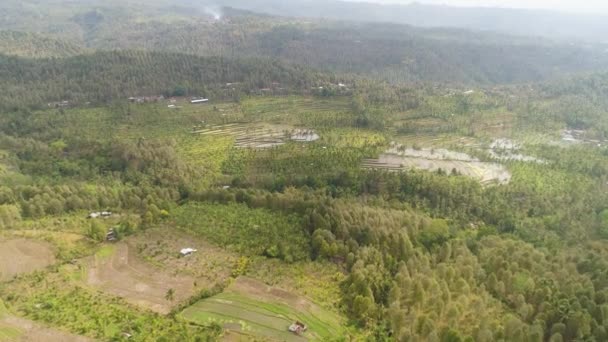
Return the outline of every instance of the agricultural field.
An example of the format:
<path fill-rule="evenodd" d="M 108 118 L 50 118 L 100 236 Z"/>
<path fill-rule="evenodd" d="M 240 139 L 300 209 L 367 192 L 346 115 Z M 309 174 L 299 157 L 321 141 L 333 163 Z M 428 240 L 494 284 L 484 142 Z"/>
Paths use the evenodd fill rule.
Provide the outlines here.
<path fill-rule="evenodd" d="M 505 167 L 497 163 L 483 162 L 464 153 L 451 151 L 443 149 L 419 149 L 407 148 L 401 145 L 395 145 L 375 159 L 367 159 L 363 161 L 363 167 L 371 169 L 382 169 L 394 171 L 413 169 L 417 169 L 434 172 L 442 172 L 450 174 L 461 175 L 467 176 L 478 180 L 483 184 L 497 183 L 502 184 L 508 183 L 512 176 Z"/>
<path fill-rule="evenodd" d="M 270 287 L 251 278 L 240 277 L 222 293 L 201 301 L 183 311 L 180 315 L 185 319 L 200 324 L 219 323 L 227 330 L 240 334 L 257 336 L 273 340 L 294 341 L 325 341 L 339 338 L 343 334 L 342 319 L 338 316 L 322 308 L 304 297 L 276 288 Z M 309 328 L 301 337 L 288 331 L 288 327 L 296 321 L 305 322 Z"/>
<path fill-rule="evenodd" d="M 287 141 L 306 142 L 312 142 L 319 139 L 319 135 L 312 130 L 303 128 L 296 128 L 285 125 L 267 124 L 240 124 L 236 123 L 225 125 L 208 127 L 204 129 L 195 131 L 192 133 L 207 136 L 233 136 L 235 139 L 235 146 L 241 148 L 250 148 L 257 149 L 270 148 L 284 145 Z"/>
<path fill-rule="evenodd" d="M 196 280 L 192 277 L 176 275 L 161 268 L 156 268 L 139 259 L 134 252 L 133 248 L 125 243 L 105 247 L 96 254 L 94 258 L 83 265 L 86 270 L 86 284 L 99 289 L 107 293 L 121 297 L 134 304 L 165 315 L 170 312 L 173 304 L 188 298 L 194 294 Z M 175 293 L 167 297 L 171 290 Z"/>
<path fill-rule="evenodd" d="M 176 306 L 202 291 L 208 290 L 227 280 L 236 261 L 235 257 L 196 238 L 176 231 L 169 237 L 160 230 L 154 229 L 128 238 L 121 242 L 104 246 L 92 257 L 83 260 L 79 263 L 84 272 L 85 283 L 104 292 L 124 298 L 126 301 L 161 314 L 167 314 Z M 184 257 L 178 253 L 184 248 L 197 248 L 197 253 Z"/>

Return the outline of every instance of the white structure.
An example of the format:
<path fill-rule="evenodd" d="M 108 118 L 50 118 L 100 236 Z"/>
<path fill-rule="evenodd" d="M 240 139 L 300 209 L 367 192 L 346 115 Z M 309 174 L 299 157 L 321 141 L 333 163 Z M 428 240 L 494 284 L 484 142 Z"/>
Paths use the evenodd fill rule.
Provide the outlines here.
<path fill-rule="evenodd" d="M 88 219 L 89 218 L 93 219 L 101 217 L 106 218 L 112 216 L 112 212 L 104 211 L 102 212 L 92 212 L 88 215 Z"/>
<path fill-rule="evenodd" d="M 191 104 L 198 104 L 205 103 L 209 102 L 209 99 L 205 99 L 203 98 L 201 99 L 197 99 L 191 100 Z"/>
<path fill-rule="evenodd" d="M 181 249 L 180 254 L 183 256 L 188 256 L 196 252 L 197 252 L 197 250 L 192 248 L 183 248 L 185 249 Z"/>

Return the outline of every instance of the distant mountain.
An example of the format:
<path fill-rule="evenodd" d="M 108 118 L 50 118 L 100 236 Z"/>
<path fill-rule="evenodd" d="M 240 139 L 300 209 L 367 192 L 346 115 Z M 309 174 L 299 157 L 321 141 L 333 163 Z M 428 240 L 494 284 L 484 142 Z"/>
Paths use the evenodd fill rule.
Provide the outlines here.
<path fill-rule="evenodd" d="M 493 8 L 474 8 L 452 7 L 441 5 L 425 5 L 416 3 L 408 5 L 394 5 L 339 1 L 334 0 L 225 0 L 181 0 L 191 5 L 202 6 L 221 5 L 277 15 L 371 22 L 386 22 L 406 24 L 422 27 L 451 27 L 501 32 L 510 34 L 548 37 L 558 39 L 572 39 L 608 43 L 608 16 L 565 13 L 545 10 L 536 10 Z"/>
<path fill-rule="evenodd" d="M 459 28 L 418 28 L 411 25 L 301 18 L 264 14 L 236 8 L 220 7 L 211 3 L 191 0 L 151 0 L 143 7 L 140 0 L 85 0 L 81 1 L 59 0 L 3 0 L 0 4 L 0 23 L 0 43 L 0 53 L 32 57 L 65 57 L 100 51 L 128 51 L 167 52 L 206 57 L 221 57 L 233 59 L 250 58 L 269 61 L 279 61 L 291 66 L 303 66 L 311 70 L 374 78 L 394 83 L 427 82 L 460 85 L 464 84 L 485 85 L 520 83 L 541 81 L 565 74 L 608 69 L 608 54 L 601 44 L 574 44 L 534 37 L 514 36 L 501 33 L 476 31 Z M 294 15 L 300 9 L 302 15 L 320 12 L 320 1 L 278 3 L 274 11 Z M 224 3 L 267 11 L 276 0 L 225 0 Z M 326 14 L 338 16 L 338 6 L 358 5 L 329 0 Z M 355 17 L 344 11 L 344 16 Z"/>

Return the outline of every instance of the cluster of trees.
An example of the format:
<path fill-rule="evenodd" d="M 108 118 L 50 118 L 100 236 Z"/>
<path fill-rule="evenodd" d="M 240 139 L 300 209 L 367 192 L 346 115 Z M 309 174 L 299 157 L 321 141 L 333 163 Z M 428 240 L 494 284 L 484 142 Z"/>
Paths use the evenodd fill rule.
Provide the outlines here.
<path fill-rule="evenodd" d="M 224 203 L 239 202 L 254 208 L 266 208 L 302 216 L 311 241 L 309 252 L 312 259 L 329 259 L 344 265 L 349 274 L 343 284 L 343 302 L 350 315 L 363 326 L 375 327 L 378 336 L 421 339 L 446 339 L 463 340 L 467 337 L 485 341 L 504 339 L 511 341 L 571 340 L 588 338 L 605 339 L 605 329 L 603 311 L 607 264 L 600 261 L 606 250 L 605 244 L 595 244 L 589 253 L 579 246 L 567 247 L 574 239 L 573 234 L 594 235 L 594 226 L 580 227 L 593 219 L 583 212 L 571 214 L 585 223 L 569 221 L 566 225 L 574 231 L 561 236 L 567 240 L 559 245 L 552 245 L 543 241 L 525 242 L 527 225 L 532 222 L 539 224 L 538 231 L 552 231 L 548 216 L 543 220 L 524 219 L 512 222 L 516 231 L 500 233 L 483 214 L 468 213 L 468 220 L 460 221 L 457 215 L 448 220 L 432 218 L 402 202 L 368 195 L 367 200 L 337 199 L 324 191 L 300 190 L 290 188 L 281 193 L 273 193 L 256 190 L 212 190 L 194 195 L 191 199 Z M 488 200 L 492 200 L 491 190 L 482 190 L 479 195 Z M 506 199 L 503 211 L 508 217 L 510 209 Z M 464 224 L 477 219 L 478 225 Z M 592 243 L 588 240 L 576 242 L 585 245 Z"/>

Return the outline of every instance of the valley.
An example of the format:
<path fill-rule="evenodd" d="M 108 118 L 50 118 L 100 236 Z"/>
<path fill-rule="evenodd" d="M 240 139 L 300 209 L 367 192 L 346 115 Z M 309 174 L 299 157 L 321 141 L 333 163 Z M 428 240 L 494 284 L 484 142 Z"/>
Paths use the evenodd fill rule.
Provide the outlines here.
<path fill-rule="evenodd" d="M 353 8 L 390 8 L 412 11 L 427 7 L 365 5 L 334 2 L 321 19 L 316 1 L 295 14 L 299 0 L 274 8 L 275 0 L 225 1 L 225 7 L 183 0 L 123 1 L 7 0 L 0 3 L 0 277 L 0 341 L 367 341 L 516 342 L 608 341 L 608 57 L 602 42 L 541 36 L 428 25 L 421 27 L 362 19 Z"/>

